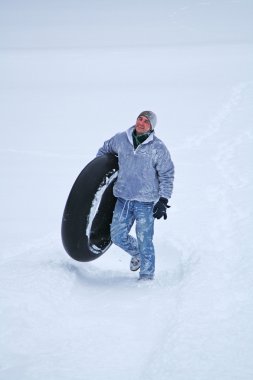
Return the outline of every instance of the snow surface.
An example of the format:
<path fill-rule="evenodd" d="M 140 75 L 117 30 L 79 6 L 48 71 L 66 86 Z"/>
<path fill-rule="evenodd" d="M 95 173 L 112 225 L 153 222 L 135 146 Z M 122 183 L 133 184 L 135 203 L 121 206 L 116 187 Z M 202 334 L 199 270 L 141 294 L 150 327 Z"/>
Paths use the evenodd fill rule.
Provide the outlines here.
<path fill-rule="evenodd" d="M 252 2 L 247 0 L 193 1 L 98 1 L 0 1 L 0 148 L 1 195 L 0 373 L 0 380 L 104 380 L 253 380 L 253 288 L 252 195 L 253 51 Z M 61 244 L 60 231 L 62 214 L 69 191 L 77 175 L 94 156 L 104 140 L 132 125 L 142 109 L 151 109 L 158 114 L 157 133 L 169 146 L 176 170 L 175 186 L 167 221 L 156 221 L 155 241 L 157 262 L 156 278 L 153 283 L 138 283 L 138 274 L 129 271 L 129 257 L 114 245 L 99 259 L 90 263 L 74 262 L 65 252 Z"/>

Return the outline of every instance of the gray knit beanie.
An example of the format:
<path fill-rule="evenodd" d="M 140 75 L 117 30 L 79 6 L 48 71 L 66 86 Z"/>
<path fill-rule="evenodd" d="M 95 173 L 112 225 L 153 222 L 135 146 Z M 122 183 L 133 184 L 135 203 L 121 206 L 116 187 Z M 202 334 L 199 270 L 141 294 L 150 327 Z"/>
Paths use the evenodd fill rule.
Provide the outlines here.
<path fill-rule="evenodd" d="M 155 114 L 151 111 L 144 111 L 140 113 L 138 117 L 143 116 L 147 118 L 148 118 L 149 121 L 151 125 L 151 126 L 153 130 L 157 122 L 157 118 Z"/>

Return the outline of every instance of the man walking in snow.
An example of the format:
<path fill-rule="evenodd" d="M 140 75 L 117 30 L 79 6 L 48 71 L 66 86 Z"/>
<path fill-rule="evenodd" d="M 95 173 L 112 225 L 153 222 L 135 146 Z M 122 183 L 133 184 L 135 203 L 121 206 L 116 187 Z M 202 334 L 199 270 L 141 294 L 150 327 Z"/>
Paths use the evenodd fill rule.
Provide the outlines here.
<path fill-rule="evenodd" d="M 154 226 L 154 218 L 160 219 L 161 218 L 167 219 L 167 214 L 168 202 L 172 194 L 174 175 L 174 166 L 168 150 L 163 142 L 155 136 L 154 129 L 157 119 L 155 114 L 151 111 L 143 111 L 137 118 L 135 125 L 124 132 L 117 134 L 110 139 L 104 142 L 104 145 L 98 150 L 97 157 L 109 153 L 117 155 L 119 166 L 118 176 L 113 189 L 114 195 L 117 199 L 114 211 L 111 227 L 111 238 L 113 242 L 132 256 L 130 263 L 130 269 L 133 271 L 140 269 L 139 279 L 150 280 L 154 279 L 155 265 L 155 254 L 153 242 Z M 136 239 L 129 234 L 131 228 L 136 221 Z"/>

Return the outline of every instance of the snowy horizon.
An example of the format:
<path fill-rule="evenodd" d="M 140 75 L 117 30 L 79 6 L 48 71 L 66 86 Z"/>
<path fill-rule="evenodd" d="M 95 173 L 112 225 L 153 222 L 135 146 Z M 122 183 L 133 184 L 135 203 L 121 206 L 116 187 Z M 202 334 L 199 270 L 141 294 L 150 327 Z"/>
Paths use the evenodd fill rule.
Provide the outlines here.
<path fill-rule="evenodd" d="M 81 380 L 85 379 L 136 380 L 252 380 L 253 328 L 252 273 L 253 269 L 252 214 L 252 174 L 253 28 L 252 24 L 253 4 L 250 0 L 135 1 L 121 2 L 115 0 L 73 1 L 23 1 L 0 1 L 0 102 L 1 242 L 0 319 L 1 325 L 0 380 Z M 175 165 L 175 184 L 167 221 L 155 221 L 156 277 L 152 284 L 138 284 L 138 273 L 129 272 L 129 256 L 114 245 L 99 259 L 89 263 L 80 263 L 71 259 L 64 250 L 60 235 L 62 215 L 69 192 L 77 176 L 93 157 L 105 140 L 133 125 L 138 114 L 145 109 L 152 109 L 159 116 L 155 132 L 168 146 Z"/>

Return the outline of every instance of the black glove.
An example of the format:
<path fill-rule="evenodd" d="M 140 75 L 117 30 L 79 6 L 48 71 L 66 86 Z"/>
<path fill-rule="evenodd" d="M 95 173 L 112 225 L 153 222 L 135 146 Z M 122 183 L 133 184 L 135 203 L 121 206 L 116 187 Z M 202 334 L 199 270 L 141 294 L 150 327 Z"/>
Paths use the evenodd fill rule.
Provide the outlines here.
<path fill-rule="evenodd" d="M 167 218 L 167 213 L 166 215 L 167 208 L 171 207 L 170 206 L 166 204 L 168 204 L 168 199 L 166 198 L 161 197 L 158 202 L 154 205 L 153 212 L 153 217 L 159 219 L 163 217 L 164 217 L 165 221 Z"/>

